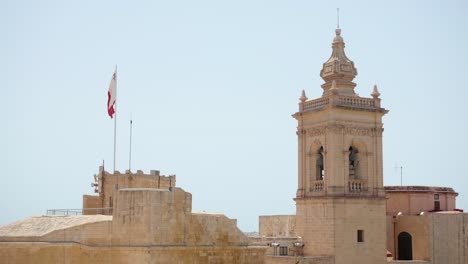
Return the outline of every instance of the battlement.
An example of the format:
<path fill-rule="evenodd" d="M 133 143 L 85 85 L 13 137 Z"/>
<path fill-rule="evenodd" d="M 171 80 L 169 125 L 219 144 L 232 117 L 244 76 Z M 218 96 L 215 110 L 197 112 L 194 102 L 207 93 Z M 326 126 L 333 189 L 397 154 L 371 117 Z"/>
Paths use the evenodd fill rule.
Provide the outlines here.
<path fill-rule="evenodd" d="M 100 166 L 98 175 L 94 175 L 94 182 L 91 186 L 95 188 L 95 193 L 99 193 L 100 195 L 104 192 L 110 187 L 115 189 L 126 188 L 148 188 L 167 189 L 171 187 L 176 187 L 176 175 L 161 175 L 159 170 L 151 170 L 149 174 L 145 174 L 142 170 L 137 170 L 135 174 L 128 170 L 124 173 L 116 170 L 113 174 L 104 170 L 103 166 Z"/>
<path fill-rule="evenodd" d="M 161 175 L 159 170 L 150 170 L 150 174 L 146 174 L 141 170 L 137 170 L 135 173 L 128 170 L 124 173 L 115 170 L 114 174 L 104 170 L 104 166 L 100 166 L 98 174 L 94 174 L 94 182 L 90 185 L 98 195 L 91 196 L 87 195 L 83 195 L 83 209 L 90 209 L 88 210 L 83 210 L 84 214 L 94 214 L 95 210 L 90 210 L 97 208 L 109 208 L 104 214 L 112 214 L 112 209 L 114 205 L 114 198 L 119 189 L 151 188 L 152 189 L 168 189 L 176 187 L 176 175 Z"/>

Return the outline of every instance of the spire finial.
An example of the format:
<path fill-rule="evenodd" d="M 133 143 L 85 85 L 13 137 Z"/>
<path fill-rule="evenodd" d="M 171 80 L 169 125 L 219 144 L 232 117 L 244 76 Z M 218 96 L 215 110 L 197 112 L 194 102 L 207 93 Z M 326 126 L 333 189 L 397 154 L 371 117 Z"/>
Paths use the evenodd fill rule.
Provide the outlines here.
<path fill-rule="evenodd" d="M 339 23 L 339 8 L 337 8 L 337 29 L 339 29 L 340 28 Z"/>
<path fill-rule="evenodd" d="M 307 97 L 304 90 L 302 90 L 301 95 L 299 99 L 302 103 L 303 102 L 307 101 L 308 98 Z"/>
<path fill-rule="evenodd" d="M 339 24 L 339 8 L 337 8 L 337 29 L 336 27 L 335 32 L 337 37 L 342 37 L 340 36 L 341 34 L 341 30 Z M 335 39 L 339 41 L 340 40 L 342 41 L 342 39 L 337 39 Z"/>
<path fill-rule="evenodd" d="M 377 99 L 380 95 L 380 93 L 379 93 L 377 85 L 375 84 L 373 89 L 373 93 L 372 91 L 371 96 L 375 99 Z"/>

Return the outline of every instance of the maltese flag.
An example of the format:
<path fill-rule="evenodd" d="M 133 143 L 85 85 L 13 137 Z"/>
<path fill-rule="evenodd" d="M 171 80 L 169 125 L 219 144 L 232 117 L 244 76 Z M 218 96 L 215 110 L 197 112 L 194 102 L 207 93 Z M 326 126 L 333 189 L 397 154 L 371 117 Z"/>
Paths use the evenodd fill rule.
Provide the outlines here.
<path fill-rule="evenodd" d="M 115 107 L 117 92 L 116 93 L 117 79 L 117 69 L 115 69 L 109 87 L 108 91 L 108 95 L 107 108 L 108 114 L 112 119 L 115 112 Z"/>

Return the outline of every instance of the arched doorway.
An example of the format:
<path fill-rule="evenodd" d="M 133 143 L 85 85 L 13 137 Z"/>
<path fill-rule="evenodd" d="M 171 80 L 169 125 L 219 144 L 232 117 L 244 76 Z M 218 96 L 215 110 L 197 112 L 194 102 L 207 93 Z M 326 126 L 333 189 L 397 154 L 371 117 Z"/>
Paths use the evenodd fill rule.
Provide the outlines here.
<path fill-rule="evenodd" d="M 398 236 L 398 260 L 411 260 L 413 259 L 412 254 L 412 238 L 410 234 L 406 232 L 401 232 Z"/>

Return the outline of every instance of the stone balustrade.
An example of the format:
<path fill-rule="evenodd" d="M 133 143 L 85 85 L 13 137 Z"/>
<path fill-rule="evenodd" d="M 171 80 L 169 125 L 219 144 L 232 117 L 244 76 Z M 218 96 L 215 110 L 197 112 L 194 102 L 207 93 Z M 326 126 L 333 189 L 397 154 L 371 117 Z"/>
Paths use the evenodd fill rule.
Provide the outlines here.
<path fill-rule="evenodd" d="M 337 96 L 332 96 L 322 97 L 317 99 L 311 100 L 304 102 L 304 111 L 312 110 L 324 107 L 328 105 L 343 106 L 347 107 L 362 108 L 372 109 L 379 108 L 378 104 L 375 99 L 371 98 L 367 98 L 356 96 L 342 96 L 335 95 Z"/>
<path fill-rule="evenodd" d="M 321 107 L 329 104 L 329 97 L 322 97 L 317 99 L 311 100 L 304 102 L 304 110 L 310 110 L 314 109 L 321 108 Z"/>
<path fill-rule="evenodd" d="M 311 191 L 314 192 L 320 192 L 324 190 L 324 181 L 322 180 L 318 180 L 314 181 L 311 181 Z"/>
<path fill-rule="evenodd" d="M 352 179 L 354 180 L 349 180 L 349 191 L 352 192 L 362 192 L 367 191 L 367 182 L 366 180 Z"/>

